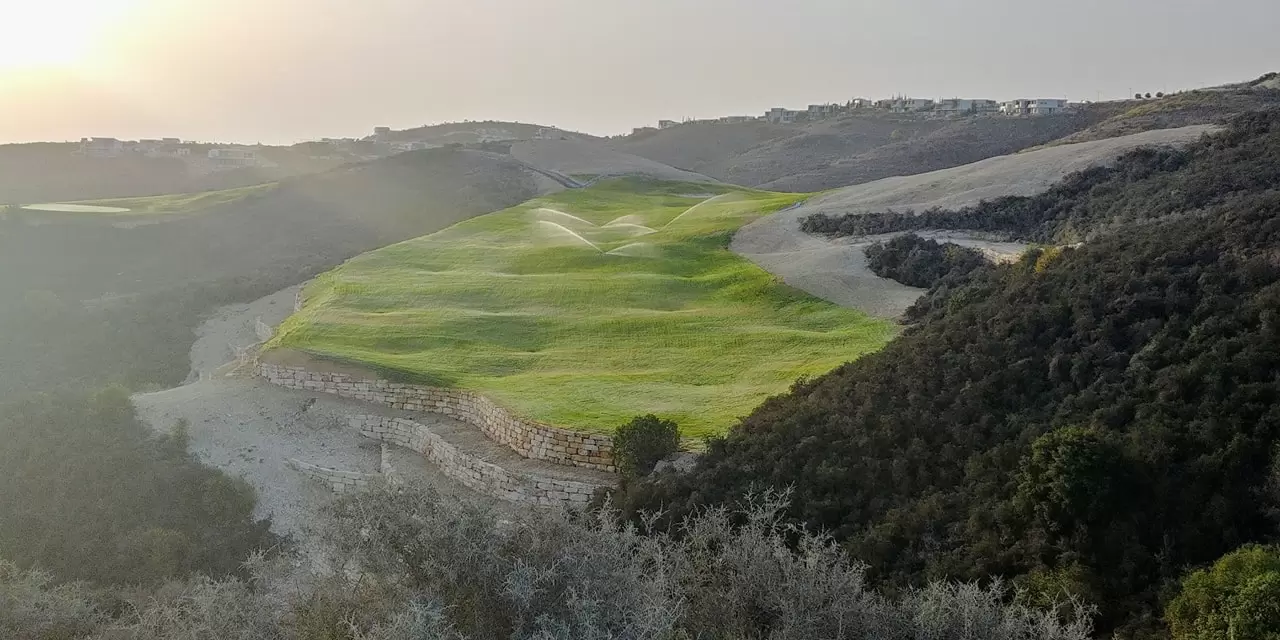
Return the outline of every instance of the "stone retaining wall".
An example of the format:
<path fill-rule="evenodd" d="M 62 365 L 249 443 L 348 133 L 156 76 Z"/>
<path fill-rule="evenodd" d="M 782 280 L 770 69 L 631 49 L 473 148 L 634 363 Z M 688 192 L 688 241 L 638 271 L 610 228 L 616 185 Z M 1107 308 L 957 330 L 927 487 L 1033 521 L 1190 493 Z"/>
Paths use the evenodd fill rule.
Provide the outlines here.
<path fill-rule="evenodd" d="M 310 372 L 304 368 L 260 363 L 259 368 L 260 375 L 274 384 L 290 388 L 324 392 L 346 397 L 383 404 L 397 409 L 445 414 L 478 427 L 491 440 L 506 445 L 524 457 L 566 465 L 613 472 L 612 441 L 608 436 L 581 433 L 539 424 L 517 417 L 481 395 L 463 390 L 436 388 L 378 380 L 372 380 L 341 373 Z"/>
<path fill-rule="evenodd" d="M 329 486 L 333 492 L 340 494 L 352 491 L 365 489 L 380 478 L 380 474 L 371 474 L 336 470 L 294 459 L 288 459 L 286 463 L 289 467 L 305 475 L 321 482 Z"/>
<path fill-rule="evenodd" d="M 479 459 L 460 450 L 422 424 L 409 419 L 365 415 L 351 417 L 351 425 L 364 435 L 420 453 L 439 468 L 447 476 L 480 493 L 514 502 L 575 508 L 584 506 L 599 485 L 512 472 L 500 466 Z M 394 482 L 395 472 L 387 461 L 383 463 L 383 472 Z"/>

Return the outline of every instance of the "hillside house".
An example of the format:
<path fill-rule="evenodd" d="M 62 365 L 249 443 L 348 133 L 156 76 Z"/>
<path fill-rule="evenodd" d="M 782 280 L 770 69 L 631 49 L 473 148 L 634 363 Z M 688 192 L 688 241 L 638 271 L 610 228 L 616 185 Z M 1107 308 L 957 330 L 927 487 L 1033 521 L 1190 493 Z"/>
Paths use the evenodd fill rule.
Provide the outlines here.
<path fill-rule="evenodd" d="M 877 108 L 883 109 L 896 113 L 916 113 L 931 110 L 934 106 L 934 101 L 930 99 L 916 99 L 904 97 L 899 97 L 885 100 L 881 100 L 876 103 Z"/>
<path fill-rule="evenodd" d="M 115 138 L 95 137 L 93 138 L 82 138 L 80 148 L 77 155 L 96 158 L 114 158 L 118 157 L 125 152 L 126 146 L 124 142 Z"/>
<path fill-rule="evenodd" d="M 166 158 L 185 159 L 190 157 L 191 153 L 191 149 L 180 145 L 180 141 L 175 138 L 167 138 L 162 140 L 160 145 L 156 146 L 145 151 L 146 157 L 153 158 Z"/>
<path fill-rule="evenodd" d="M 213 166 L 214 170 L 228 170 L 240 168 L 259 166 L 259 160 L 255 150 L 241 148 L 220 148 L 210 150 L 207 157 Z"/>
<path fill-rule="evenodd" d="M 1067 99 L 1017 99 L 1002 103 L 1000 109 L 1001 114 L 1009 116 L 1054 115 L 1069 111 Z"/>
<path fill-rule="evenodd" d="M 668 129 L 673 128 L 679 125 L 680 123 L 676 121 L 667 119 L 663 119 L 658 121 L 658 129 Z"/>
<path fill-rule="evenodd" d="M 981 115 L 999 113 L 1001 104 L 993 100 L 981 99 L 965 99 L 953 98 L 937 102 L 933 109 L 934 114 L 944 117 L 974 115 Z"/>
<path fill-rule="evenodd" d="M 731 124 L 755 121 L 757 117 L 741 115 L 739 116 L 727 116 L 719 118 L 717 122 Z"/>
<path fill-rule="evenodd" d="M 868 109 L 875 108 L 876 104 L 874 100 L 863 98 L 855 98 L 850 101 L 850 109 Z"/>
<path fill-rule="evenodd" d="M 795 123 L 801 112 L 778 107 L 771 109 L 764 114 L 764 119 L 768 122 L 775 124 L 788 124 Z"/>
<path fill-rule="evenodd" d="M 653 133 L 658 131 L 659 129 L 655 127 L 643 126 L 645 127 L 639 127 L 633 128 L 631 135 L 635 136 Z"/>
<path fill-rule="evenodd" d="M 825 104 L 817 104 L 809 105 L 807 109 L 807 115 L 810 120 L 819 120 L 835 116 L 845 111 L 845 106 L 833 103 L 827 103 Z"/>

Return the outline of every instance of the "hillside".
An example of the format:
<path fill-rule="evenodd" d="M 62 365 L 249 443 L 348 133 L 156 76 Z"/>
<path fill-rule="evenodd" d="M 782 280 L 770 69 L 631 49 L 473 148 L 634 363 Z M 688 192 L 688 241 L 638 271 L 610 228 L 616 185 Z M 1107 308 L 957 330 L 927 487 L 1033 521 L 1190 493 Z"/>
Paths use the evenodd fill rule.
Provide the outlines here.
<path fill-rule="evenodd" d="M 303 310 L 286 322 L 262 359 L 272 362 L 289 350 L 368 369 L 387 377 L 479 392 L 519 414 L 554 426 L 606 433 L 639 414 L 655 413 L 678 420 L 689 437 L 722 432 L 740 415 L 799 376 L 816 374 L 883 345 L 895 333 L 891 324 L 816 299 L 776 283 L 770 275 L 726 250 L 731 232 L 748 221 L 794 202 L 798 197 L 702 183 L 675 183 L 629 178 L 539 198 L 518 207 L 468 220 L 436 233 L 359 256 L 305 287 Z"/>
<path fill-rule="evenodd" d="M 1072 115 L 1025 118 L 988 117 L 945 120 L 867 110 L 820 122 L 780 125 L 757 122 L 728 124 L 697 123 L 625 137 L 612 143 L 616 149 L 728 182 L 779 191 L 808 192 L 858 184 L 888 177 L 915 174 L 954 167 L 1047 144 L 1061 144 L 1098 140 L 1158 129 L 1222 123 L 1241 113 L 1280 105 L 1280 92 L 1271 86 L 1273 78 L 1227 87 L 1186 92 L 1157 99 L 1089 103 Z"/>
<path fill-rule="evenodd" d="M 968 284 L 932 291 L 917 324 L 886 348 L 765 402 L 707 454 L 692 474 L 662 476 L 622 494 L 631 507 L 665 507 L 673 520 L 702 505 L 730 503 L 764 486 L 793 487 L 789 518 L 832 533 L 879 577 L 897 585 L 920 584 L 933 576 L 1016 578 L 1030 601 L 1070 591 L 1100 606 L 1102 631 L 1118 630 L 1120 637 L 1161 637 L 1160 606 L 1185 568 L 1205 564 L 1247 542 L 1275 542 L 1280 495 L 1274 491 L 1280 460 L 1280 338 L 1274 318 L 1280 295 L 1280 266 L 1273 256 L 1280 243 L 1280 111 L 1243 117 L 1225 131 L 1181 151 L 1135 152 L 1092 179 L 1087 188 L 1057 191 L 1051 208 L 1030 207 L 1036 198 L 1008 198 L 984 214 L 1019 219 L 1025 211 L 1096 213 L 1067 220 L 1092 220 L 1096 234 L 1079 248 L 1035 251 L 1014 265 L 977 271 Z"/>
<path fill-rule="evenodd" d="M 563 187 L 515 161 L 459 149 L 439 149 L 405 154 L 313 175 L 285 179 L 250 196 L 198 209 L 209 197 L 171 197 L 147 200 L 158 212 L 114 215 L 54 214 L 21 210 L 0 216 L 0 298 L 12 303 L 0 306 L 0 362 L 0 396 L 16 389 L 43 390 L 52 385 L 112 379 L 130 384 L 179 382 L 186 376 L 191 333 L 203 311 L 236 300 L 251 300 L 299 282 L 356 254 L 439 229 L 471 216 L 504 208 Z"/>
<path fill-rule="evenodd" d="M 776 125 L 760 122 L 729 124 L 711 123 L 691 124 L 622 139 L 613 144 L 617 149 L 737 184 L 787 191 L 817 191 L 881 178 L 949 167 L 1042 144 L 1080 130 L 1103 119 L 1101 112 L 1090 111 L 1072 116 L 1040 118 L 974 118 L 947 120 L 869 111 L 809 124 Z"/>
<path fill-rule="evenodd" d="M 579 140 L 530 140 L 517 142 L 510 145 L 509 152 L 512 157 L 539 169 L 579 178 L 587 181 L 600 178 L 629 175 L 646 177 L 660 180 L 698 182 L 715 182 L 711 177 L 680 169 L 635 155 L 614 150 L 599 142 Z"/>

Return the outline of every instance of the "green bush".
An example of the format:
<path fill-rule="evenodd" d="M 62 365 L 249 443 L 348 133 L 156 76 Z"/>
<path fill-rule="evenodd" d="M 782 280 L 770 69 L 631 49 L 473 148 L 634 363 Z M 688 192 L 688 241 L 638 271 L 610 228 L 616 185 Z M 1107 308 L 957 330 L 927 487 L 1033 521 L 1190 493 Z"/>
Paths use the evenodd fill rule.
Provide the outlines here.
<path fill-rule="evenodd" d="M 1219 559 L 1211 568 L 1194 571 L 1183 580 L 1180 593 L 1166 608 L 1166 617 L 1174 640 L 1214 640 L 1224 638 L 1235 640 L 1280 640 L 1280 548 L 1255 545 L 1247 545 Z"/>
<path fill-rule="evenodd" d="M 677 451 L 679 446 L 679 427 L 674 421 L 661 419 L 651 414 L 638 417 L 619 427 L 613 438 L 613 453 L 616 466 L 623 475 L 631 477 L 646 475 L 652 471 L 657 462 Z"/>

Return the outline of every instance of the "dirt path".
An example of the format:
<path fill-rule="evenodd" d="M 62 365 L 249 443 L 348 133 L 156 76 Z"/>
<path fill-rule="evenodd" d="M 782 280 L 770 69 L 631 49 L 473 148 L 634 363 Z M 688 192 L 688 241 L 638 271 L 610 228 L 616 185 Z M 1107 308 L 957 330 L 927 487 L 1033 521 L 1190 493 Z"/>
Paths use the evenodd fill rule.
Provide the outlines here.
<path fill-rule="evenodd" d="M 917 175 L 889 178 L 833 191 L 792 208 L 761 219 L 743 227 L 734 237 L 730 248 L 790 284 L 819 297 L 881 317 L 898 317 L 923 292 L 874 275 L 866 266 L 864 248 L 876 238 L 830 239 L 810 235 L 800 231 L 800 219 L 816 213 L 838 214 L 893 210 L 905 213 L 936 207 L 956 209 L 987 199 L 1011 195 L 1035 195 L 1071 173 L 1113 161 L 1119 155 L 1142 146 L 1190 143 L 1215 128 L 1208 125 L 1147 132 L 1104 140 L 1060 146 L 994 158 L 959 167 Z M 960 244 L 1001 253 L 1019 253 L 1022 247 L 1015 243 L 994 243 L 963 233 L 943 232 L 928 234 Z"/>

